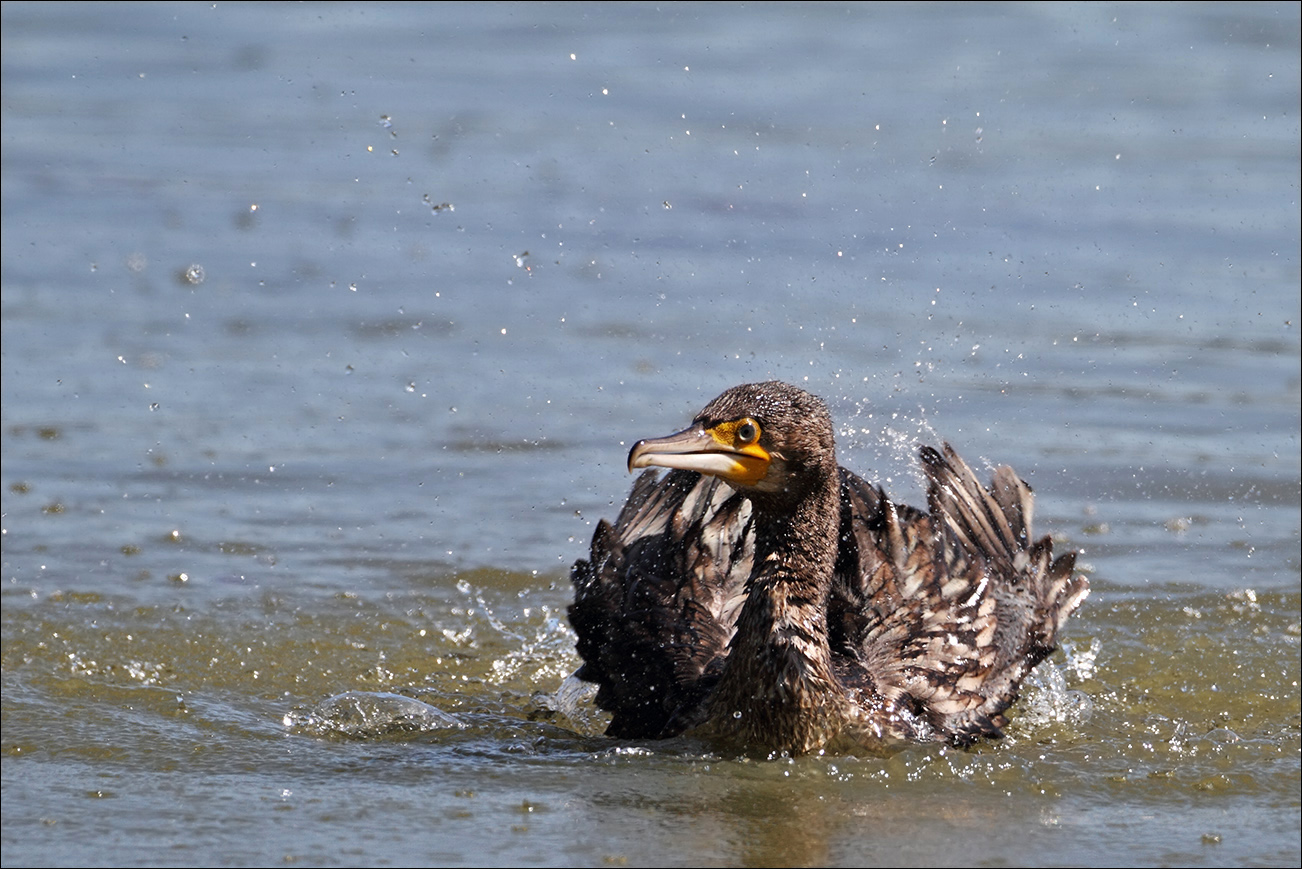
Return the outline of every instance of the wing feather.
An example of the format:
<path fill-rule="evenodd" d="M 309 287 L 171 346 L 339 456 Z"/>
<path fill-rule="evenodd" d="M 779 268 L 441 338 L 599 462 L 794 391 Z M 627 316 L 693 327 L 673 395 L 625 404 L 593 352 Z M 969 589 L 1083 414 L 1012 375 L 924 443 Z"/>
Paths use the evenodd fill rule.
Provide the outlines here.
<path fill-rule="evenodd" d="M 754 548 L 750 502 L 716 478 L 685 471 L 672 471 L 659 478 L 653 470 L 640 475 L 615 526 L 599 521 L 587 560 L 577 561 L 571 573 L 576 598 L 568 612 L 578 637 L 578 650 L 585 663 L 576 675 L 599 685 L 597 704 L 612 713 L 609 735 L 633 738 L 660 738 L 684 730 L 717 680 L 744 596 L 745 579 L 750 575 Z"/>
<path fill-rule="evenodd" d="M 1052 544 L 1047 536 L 1028 546 L 1033 499 L 1031 489 L 1006 466 L 996 470 L 990 489 L 982 486 L 972 469 L 946 443 L 943 454 L 925 446 L 919 453 L 928 482 L 928 515 L 891 504 L 880 491 L 843 470 L 843 543 L 830 609 L 837 616 L 839 651 L 861 669 L 858 676 L 886 701 L 916 711 L 946 740 L 965 746 L 981 736 L 998 737 L 1006 721 L 1003 713 L 1015 700 L 1025 675 L 1055 648 L 1059 627 L 1089 592 L 1084 578 L 1073 574 L 1074 552 L 1052 561 Z M 854 674 L 854 665 L 841 668 Z"/>

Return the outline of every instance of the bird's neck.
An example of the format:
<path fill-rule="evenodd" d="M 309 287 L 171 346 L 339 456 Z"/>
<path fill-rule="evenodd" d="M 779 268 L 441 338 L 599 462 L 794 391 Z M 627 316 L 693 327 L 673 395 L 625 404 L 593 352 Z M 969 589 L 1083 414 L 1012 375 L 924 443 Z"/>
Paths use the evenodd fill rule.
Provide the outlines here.
<path fill-rule="evenodd" d="M 762 499 L 753 499 L 756 533 L 755 565 L 725 667 L 711 703 L 714 728 L 747 744 L 804 753 L 825 743 L 844 714 L 845 695 L 832 671 L 827 626 L 827 604 L 836 557 L 839 526 L 839 484 L 834 464 L 828 478 L 793 505 L 788 501 L 781 509 L 769 509 Z"/>

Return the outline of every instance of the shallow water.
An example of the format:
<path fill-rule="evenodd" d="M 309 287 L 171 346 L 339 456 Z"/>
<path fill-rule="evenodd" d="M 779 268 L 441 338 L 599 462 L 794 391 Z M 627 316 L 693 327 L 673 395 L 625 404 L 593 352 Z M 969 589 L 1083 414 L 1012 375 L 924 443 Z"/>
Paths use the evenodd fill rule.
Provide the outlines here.
<path fill-rule="evenodd" d="M 5 865 L 344 864 L 1297 865 L 1302 804 L 1299 246 L 1299 18 L 1296 4 L 1238 6 L 378 6 L 4 4 L 3 11 L 3 408 L 3 852 Z M 917 503 L 916 444 L 948 439 L 977 466 L 1010 461 L 1037 490 L 1037 528 L 1081 552 L 1094 592 L 1021 702 L 1008 739 L 967 752 L 922 746 L 887 758 L 735 759 L 685 741 L 639 744 L 604 739 L 600 713 L 557 692 L 578 663 L 565 619 L 569 566 L 630 487 L 623 459 L 632 440 L 675 430 L 725 386 L 772 376 L 801 383 L 833 404 L 842 463 Z M 323 722 L 321 702 L 351 692 L 364 705 Z"/>

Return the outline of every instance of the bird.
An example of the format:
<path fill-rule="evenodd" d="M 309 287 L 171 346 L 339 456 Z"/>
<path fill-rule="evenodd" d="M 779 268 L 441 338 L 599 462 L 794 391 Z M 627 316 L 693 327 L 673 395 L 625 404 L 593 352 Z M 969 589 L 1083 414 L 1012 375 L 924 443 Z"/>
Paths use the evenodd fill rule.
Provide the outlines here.
<path fill-rule="evenodd" d="M 638 440 L 628 454 L 628 470 L 643 469 L 615 522 L 598 521 L 587 558 L 577 560 L 570 573 L 575 597 L 567 611 L 582 662 L 574 676 L 597 686 L 595 704 L 611 714 L 605 735 L 635 741 L 690 737 L 748 753 L 795 756 L 816 753 L 884 753 L 913 743 L 946 743 L 960 748 L 1002 736 L 1023 679 L 1056 648 L 1061 627 L 1089 594 L 1088 580 L 1075 572 L 1075 551 L 1054 558 L 1052 540 L 1032 537 L 1033 490 L 1008 466 L 997 467 L 988 488 L 949 444 L 917 452 L 926 481 L 927 510 L 895 503 L 880 489 L 837 464 L 831 414 L 822 398 L 784 382 L 771 381 L 733 386 L 705 406 L 688 428 L 666 437 Z"/>

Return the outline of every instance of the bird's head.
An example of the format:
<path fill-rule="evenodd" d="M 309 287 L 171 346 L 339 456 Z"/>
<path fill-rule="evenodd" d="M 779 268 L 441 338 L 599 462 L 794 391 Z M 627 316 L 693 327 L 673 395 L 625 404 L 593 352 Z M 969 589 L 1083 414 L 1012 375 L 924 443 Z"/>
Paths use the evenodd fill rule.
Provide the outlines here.
<path fill-rule="evenodd" d="M 640 440 L 633 446 L 628 458 L 629 470 L 654 466 L 691 470 L 716 476 L 745 493 L 795 493 L 803 489 L 817 472 L 835 473 L 834 435 L 830 415 L 824 402 L 816 396 L 786 383 L 772 381 L 733 387 L 714 399 L 698 414 L 689 428 L 667 437 Z"/>

